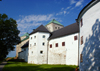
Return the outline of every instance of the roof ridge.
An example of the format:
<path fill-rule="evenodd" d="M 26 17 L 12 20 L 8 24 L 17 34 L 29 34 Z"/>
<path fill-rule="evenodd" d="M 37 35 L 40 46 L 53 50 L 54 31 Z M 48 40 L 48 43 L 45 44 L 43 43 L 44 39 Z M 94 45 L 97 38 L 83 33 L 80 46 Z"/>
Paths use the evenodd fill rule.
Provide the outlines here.
<path fill-rule="evenodd" d="M 63 25 L 54 19 L 52 20 L 48 23 L 45 25 L 47 25 L 51 23 L 56 23 L 54 24 L 62 25 L 63 27 Z"/>

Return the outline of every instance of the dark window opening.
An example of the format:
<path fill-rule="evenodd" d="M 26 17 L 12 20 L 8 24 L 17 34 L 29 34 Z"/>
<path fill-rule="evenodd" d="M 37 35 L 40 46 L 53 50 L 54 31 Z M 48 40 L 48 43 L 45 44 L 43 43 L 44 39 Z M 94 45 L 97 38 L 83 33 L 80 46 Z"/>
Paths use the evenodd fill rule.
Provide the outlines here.
<path fill-rule="evenodd" d="M 83 26 L 83 22 L 81 18 L 81 28 Z"/>
<path fill-rule="evenodd" d="M 44 41 L 42 44 L 43 45 L 45 45 Z"/>
<path fill-rule="evenodd" d="M 83 62 L 83 56 L 84 55 L 80 54 L 80 62 Z"/>
<path fill-rule="evenodd" d="M 45 35 L 43 35 L 43 38 L 45 38 Z"/>
<path fill-rule="evenodd" d="M 50 48 L 52 48 L 52 44 L 50 44 Z"/>
<path fill-rule="evenodd" d="M 74 40 L 77 40 L 77 36 L 74 36 Z"/>
<path fill-rule="evenodd" d="M 65 46 L 65 42 L 62 42 L 62 46 Z"/>
<path fill-rule="evenodd" d="M 81 38 L 81 46 L 83 43 L 83 35 Z"/>
<path fill-rule="evenodd" d="M 40 54 L 43 54 L 43 51 L 40 51 Z"/>
<path fill-rule="evenodd" d="M 55 46 L 58 47 L 58 43 L 57 42 Z"/>

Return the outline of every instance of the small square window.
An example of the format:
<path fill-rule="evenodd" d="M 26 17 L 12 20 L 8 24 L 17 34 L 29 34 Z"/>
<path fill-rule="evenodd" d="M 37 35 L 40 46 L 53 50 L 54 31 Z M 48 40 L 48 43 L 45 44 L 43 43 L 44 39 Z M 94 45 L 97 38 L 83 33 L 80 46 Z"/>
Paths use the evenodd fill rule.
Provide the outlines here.
<path fill-rule="evenodd" d="M 36 46 L 36 43 L 34 43 L 34 46 Z"/>
<path fill-rule="evenodd" d="M 57 29 L 57 27 L 54 28 Z"/>
<path fill-rule="evenodd" d="M 36 36 L 33 37 L 36 38 Z"/>
<path fill-rule="evenodd" d="M 81 38 L 81 46 L 83 43 L 83 35 Z"/>
<path fill-rule="evenodd" d="M 58 43 L 56 43 L 55 46 L 58 47 Z"/>
<path fill-rule="evenodd" d="M 43 45 L 45 45 L 44 41 L 42 44 Z"/>
<path fill-rule="evenodd" d="M 80 54 L 80 62 L 83 62 L 83 56 L 84 55 Z"/>
<path fill-rule="evenodd" d="M 40 51 L 40 54 L 43 54 L 43 51 Z"/>
<path fill-rule="evenodd" d="M 43 35 L 43 38 L 45 38 L 45 35 Z"/>
<path fill-rule="evenodd" d="M 62 42 L 62 46 L 65 46 L 65 42 Z"/>
<path fill-rule="evenodd" d="M 57 28 L 60 29 L 60 27 Z"/>
<path fill-rule="evenodd" d="M 33 55 L 33 50 L 32 53 Z"/>
<path fill-rule="evenodd" d="M 77 40 L 77 36 L 74 36 L 74 40 Z"/>
<path fill-rule="evenodd" d="M 52 44 L 50 44 L 50 48 L 52 48 Z"/>

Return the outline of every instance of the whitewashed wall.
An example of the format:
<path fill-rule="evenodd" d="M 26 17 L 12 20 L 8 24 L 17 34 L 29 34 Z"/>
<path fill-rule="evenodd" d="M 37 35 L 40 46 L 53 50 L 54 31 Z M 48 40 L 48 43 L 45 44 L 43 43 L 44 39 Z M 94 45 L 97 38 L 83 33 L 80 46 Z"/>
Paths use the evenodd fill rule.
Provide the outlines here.
<path fill-rule="evenodd" d="M 70 35 L 58 38 L 52 39 L 49 41 L 49 44 L 48 51 L 49 49 L 48 54 L 48 64 L 61 64 L 74 65 L 78 65 L 78 39 L 77 37 L 77 40 L 74 40 L 74 36 L 77 36 L 78 37 L 78 33 L 76 33 L 71 35 Z M 65 46 L 62 46 L 62 42 L 65 42 Z M 58 47 L 55 47 L 55 44 L 58 43 Z M 50 44 L 52 44 L 52 48 L 50 48 Z"/>
<path fill-rule="evenodd" d="M 27 63 L 28 61 L 28 47 L 25 48 L 24 49 L 23 47 L 22 52 L 18 53 L 18 58 L 20 59 L 24 59 Z"/>
<path fill-rule="evenodd" d="M 50 35 L 49 33 L 48 33 L 39 32 L 35 33 L 29 36 L 31 37 L 28 39 L 30 39 L 29 42 L 29 52 L 28 63 L 41 64 L 46 64 L 47 62 L 47 45 L 48 41 L 47 40 Z M 40 51 L 43 51 L 43 54 L 40 54 Z M 45 45 L 44 46 L 42 45 L 44 41 Z M 43 35 L 45 35 L 45 38 L 43 38 Z M 36 36 L 36 38 L 33 37 Z M 36 43 L 36 45 L 33 44 Z M 32 36 L 32 40 L 31 38 Z M 30 47 L 30 45 L 31 45 L 31 46 Z M 33 52 L 33 53 L 32 54 L 32 52 Z"/>
<path fill-rule="evenodd" d="M 80 43 L 80 54 L 84 55 L 83 56 L 83 62 L 80 62 L 80 66 L 78 67 L 80 67 L 80 71 L 100 71 L 100 2 L 97 3 L 97 4 L 92 7 L 84 14 L 82 18 L 83 20 L 83 25 L 84 26 L 80 27 L 80 39 L 82 35 L 83 37 L 83 44 L 81 45 Z M 81 43 L 81 40 L 80 41 Z"/>

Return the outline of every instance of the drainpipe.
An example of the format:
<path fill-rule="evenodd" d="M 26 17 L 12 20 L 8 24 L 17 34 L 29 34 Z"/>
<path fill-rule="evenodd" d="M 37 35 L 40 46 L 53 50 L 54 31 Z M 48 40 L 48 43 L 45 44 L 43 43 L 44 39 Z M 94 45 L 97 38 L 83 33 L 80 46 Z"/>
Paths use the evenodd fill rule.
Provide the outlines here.
<path fill-rule="evenodd" d="M 47 47 L 47 65 L 48 63 L 48 54 L 49 46 L 49 42 L 50 40 L 48 38 Z"/>

